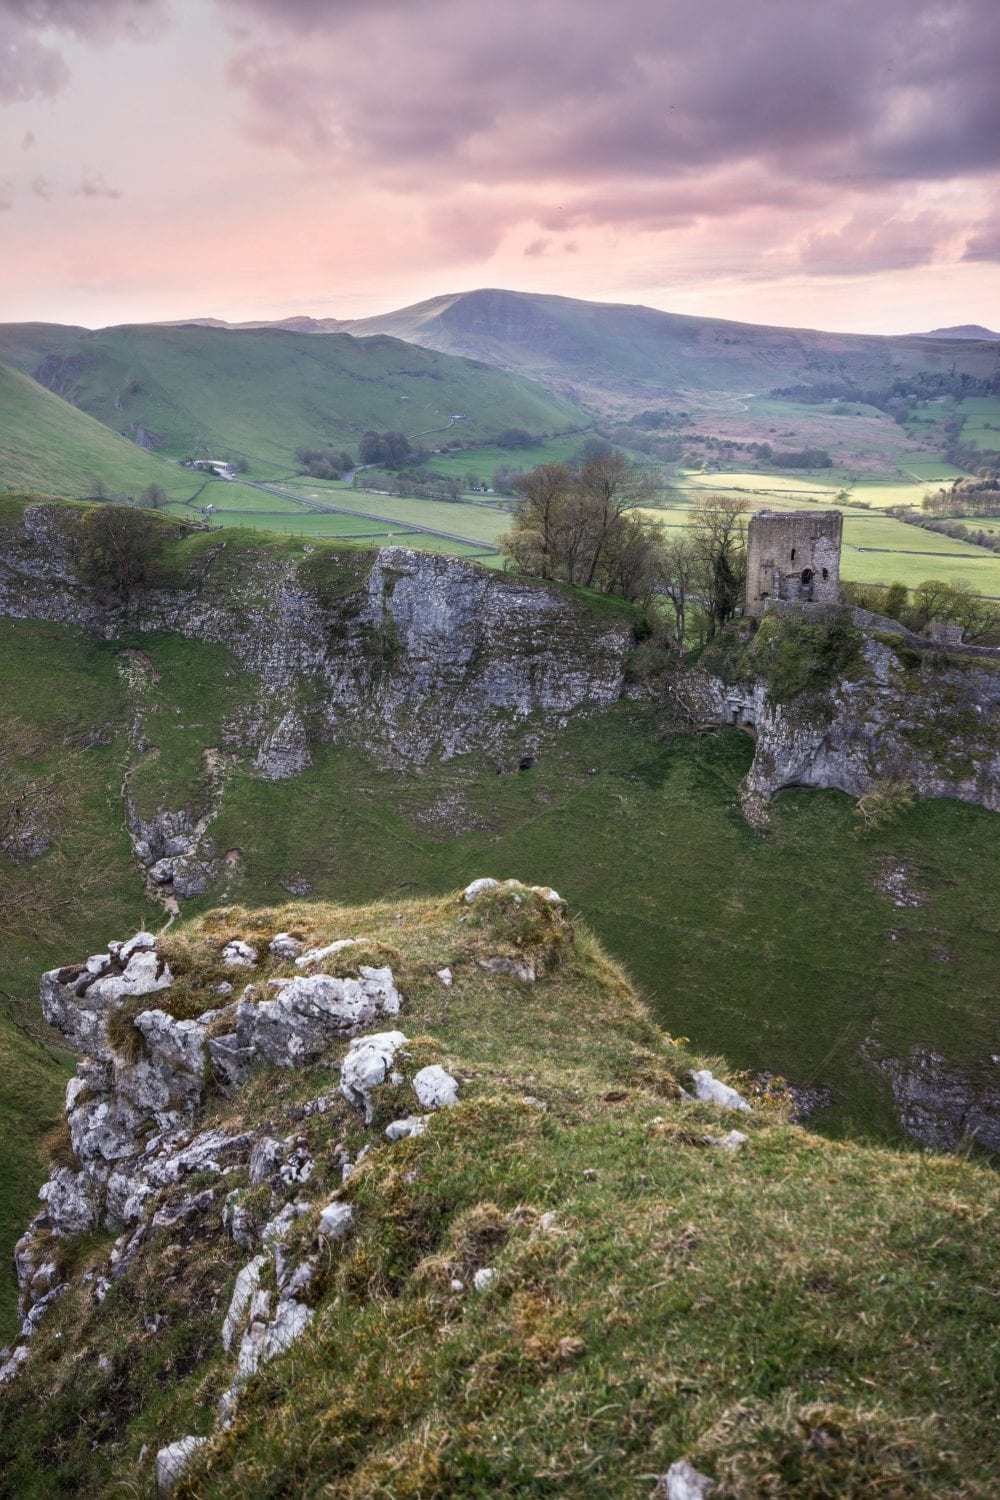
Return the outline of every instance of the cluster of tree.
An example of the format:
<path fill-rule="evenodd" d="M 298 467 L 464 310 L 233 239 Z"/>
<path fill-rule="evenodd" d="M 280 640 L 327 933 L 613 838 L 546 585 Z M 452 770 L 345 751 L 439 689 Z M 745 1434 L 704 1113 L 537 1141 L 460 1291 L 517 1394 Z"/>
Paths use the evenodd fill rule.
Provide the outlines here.
<path fill-rule="evenodd" d="M 420 450 L 415 448 L 403 433 L 396 431 L 377 432 L 368 430 L 362 437 L 359 448 L 360 463 L 393 469 L 420 459 L 423 455 Z"/>
<path fill-rule="evenodd" d="M 653 498 L 656 486 L 648 471 L 637 469 L 620 453 L 614 452 L 579 464 L 549 463 L 540 465 L 517 479 L 515 489 L 519 499 L 511 532 L 503 539 L 508 556 L 526 572 L 545 579 L 560 580 L 635 599 L 646 596 L 654 588 L 653 560 L 660 534 L 659 525 L 631 512 L 636 503 Z"/>
<path fill-rule="evenodd" d="M 842 586 L 848 602 L 867 610 L 896 620 L 918 634 L 923 632 L 932 621 L 958 625 L 966 642 L 973 642 L 1000 630 L 1000 608 L 995 601 L 979 597 L 965 581 L 946 582 L 935 580 L 927 580 L 911 590 L 899 582 L 886 585 L 847 582 Z"/>
<path fill-rule="evenodd" d="M 354 461 L 349 452 L 328 447 L 311 448 L 301 447 L 296 450 L 296 459 L 300 467 L 300 472 L 314 478 L 333 480 L 339 479 L 355 467 Z"/>
<path fill-rule="evenodd" d="M 139 505 L 148 509 L 157 509 L 169 503 L 169 497 L 161 485 L 154 483 L 146 487 L 140 494 L 138 498 Z"/>
<path fill-rule="evenodd" d="M 1000 552 L 1000 533 L 992 532 L 981 527 L 970 526 L 956 520 L 934 518 L 921 511 L 912 510 L 905 507 L 891 507 L 888 512 L 895 518 L 920 527 L 930 532 L 982 547 L 995 552 Z M 996 497 L 1000 503 L 1000 494 Z"/>
<path fill-rule="evenodd" d="M 698 609 L 709 637 L 742 608 L 745 593 L 747 501 L 708 496 L 695 505 L 691 527 L 673 537 L 657 519 L 636 512 L 635 506 L 656 496 L 656 481 L 649 471 L 635 467 L 618 451 L 582 464 L 542 464 L 521 477 L 515 486 L 519 499 L 512 530 L 503 542 L 508 555 L 518 567 L 535 576 L 582 585 L 633 600 L 666 599 L 672 612 L 672 642 L 681 647 L 687 638 L 691 610 Z"/>
<path fill-rule="evenodd" d="M 925 497 L 921 504 L 924 514 L 931 516 L 958 516 L 977 515 L 987 517 L 1000 515 L 1000 476 L 994 473 L 985 472 L 978 479 L 959 479 L 949 488 L 943 488 L 934 494 Z"/>
<path fill-rule="evenodd" d="M 665 409 L 646 409 L 631 418 L 631 424 L 640 428 L 659 430 L 665 428 L 674 428 L 690 426 L 694 419 L 690 413 L 682 410 L 674 411 Z"/>
<path fill-rule="evenodd" d="M 694 505 L 690 527 L 679 535 L 661 542 L 658 583 L 659 591 L 668 601 L 672 609 L 674 641 L 682 649 L 688 637 L 692 605 L 698 614 L 699 633 L 709 639 L 742 609 L 745 599 L 747 568 L 747 523 L 750 506 L 746 501 L 719 496 L 706 496 Z"/>
<path fill-rule="evenodd" d="M 820 404 L 832 400 L 846 400 L 885 409 L 895 400 L 909 404 L 949 397 L 960 400 L 969 397 L 1000 394 L 1000 373 L 985 377 L 977 377 L 966 373 L 925 371 L 894 379 L 890 384 L 874 387 L 865 387 L 846 378 L 835 378 L 791 385 L 771 390 L 770 397 L 794 400 L 804 404 Z"/>
<path fill-rule="evenodd" d="M 540 440 L 525 429 L 519 428 L 509 428 L 500 433 L 495 440 L 495 446 L 505 449 L 529 448 L 535 446 Z"/>
<path fill-rule="evenodd" d="M 525 471 L 509 465 L 500 465 L 493 472 L 491 488 L 497 495 L 511 496 L 517 495 L 517 484 L 524 476 Z"/>
<path fill-rule="evenodd" d="M 768 454 L 769 461 L 778 468 L 814 470 L 832 467 L 833 461 L 828 451 L 822 448 L 809 447 L 798 450 L 775 451 Z"/>

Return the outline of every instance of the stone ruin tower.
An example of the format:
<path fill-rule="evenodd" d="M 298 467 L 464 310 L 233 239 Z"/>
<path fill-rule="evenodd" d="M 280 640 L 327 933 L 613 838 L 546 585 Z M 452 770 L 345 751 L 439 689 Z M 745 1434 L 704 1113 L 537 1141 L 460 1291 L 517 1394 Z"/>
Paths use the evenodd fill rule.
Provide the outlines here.
<path fill-rule="evenodd" d="M 777 512 L 762 510 L 752 515 L 749 523 L 746 609 L 749 615 L 761 617 L 772 600 L 800 603 L 838 604 L 841 599 L 839 573 L 843 518 L 841 511 L 803 511 Z"/>

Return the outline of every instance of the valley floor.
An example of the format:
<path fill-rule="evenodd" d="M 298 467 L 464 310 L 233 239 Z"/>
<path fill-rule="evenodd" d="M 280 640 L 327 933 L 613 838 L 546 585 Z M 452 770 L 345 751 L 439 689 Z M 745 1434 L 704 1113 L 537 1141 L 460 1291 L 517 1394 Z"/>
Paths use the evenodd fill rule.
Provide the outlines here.
<path fill-rule="evenodd" d="M 480 754 L 405 772 L 381 767 L 347 748 L 322 750 L 312 768 L 288 781 L 268 784 L 238 765 L 229 774 L 213 837 L 219 850 L 235 851 L 226 869 L 226 896 L 253 905 L 285 900 L 290 889 L 307 890 L 311 898 L 356 903 L 446 891 L 486 872 L 554 884 L 631 972 L 661 1025 L 739 1068 L 781 1074 L 809 1094 L 817 1127 L 834 1135 L 903 1140 L 883 1060 L 935 1049 L 976 1076 L 996 1051 L 995 979 L 1000 863 L 994 814 L 950 801 L 919 802 L 883 832 L 861 835 L 850 799 L 833 792 L 791 791 L 778 797 L 766 838 L 747 828 L 737 807 L 737 787 L 751 760 L 752 742 L 737 730 L 671 737 L 648 708 L 625 706 L 576 721 L 541 747 L 534 767 L 521 773 Z M 15 1018 L 35 1022 L 39 971 L 159 917 L 145 900 L 122 822 L 120 795 L 131 701 L 120 645 L 96 642 L 63 627 L 6 621 L 0 627 L 0 681 L 4 727 L 30 732 L 26 766 L 48 772 L 70 767 L 56 801 L 51 848 L 26 865 L 0 858 L 2 979 Z M 222 715 L 252 689 L 222 647 L 145 635 L 139 642 L 150 672 L 146 724 L 162 753 L 147 760 L 135 790 L 162 806 L 185 806 L 205 796 L 203 750 L 217 743 Z M 30 1102 L 9 1093 L 10 1182 L 3 1208 L 4 1263 L 41 1170 L 36 1138 L 58 1115 L 65 1066 L 10 1033 L 10 1047 L 31 1071 Z M 184 908 L 195 912 L 219 899 L 211 892 Z"/>

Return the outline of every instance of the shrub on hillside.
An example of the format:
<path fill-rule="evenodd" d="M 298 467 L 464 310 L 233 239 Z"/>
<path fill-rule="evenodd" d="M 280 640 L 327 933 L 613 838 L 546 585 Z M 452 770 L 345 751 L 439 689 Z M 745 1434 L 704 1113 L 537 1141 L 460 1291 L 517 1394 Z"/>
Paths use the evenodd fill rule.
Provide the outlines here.
<path fill-rule="evenodd" d="M 82 579 L 96 590 L 125 603 L 135 590 L 150 583 L 155 575 L 165 536 L 161 524 L 144 512 L 120 505 L 104 505 L 88 511 L 79 521 L 78 569 Z"/>

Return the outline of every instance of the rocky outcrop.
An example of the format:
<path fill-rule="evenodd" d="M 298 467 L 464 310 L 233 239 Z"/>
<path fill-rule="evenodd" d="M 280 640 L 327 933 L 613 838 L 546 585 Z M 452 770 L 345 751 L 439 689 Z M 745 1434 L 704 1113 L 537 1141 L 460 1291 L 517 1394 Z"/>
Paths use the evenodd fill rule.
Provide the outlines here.
<path fill-rule="evenodd" d="M 21 527 L 5 535 L 0 552 L 0 616 L 47 620 L 79 626 L 112 641 L 127 632 L 167 631 L 224 645 L 262 682 L 261 701 L 239 726 L 239 741 L 265 779 L 297 775 L 309 762 L 309 740 L 352 741 L 388 760 L 417 762 L 483 747 L 520 755 L 528 721 L 542 716 L 554 724 L 575 710 L 612 704 L 625 693 L 625 667 L 632 640 L 628 624 L 594 616 L 581 604 L 554 589 L 449 558 L 389 547 L 375 554 L 356 552 L 319 553 L 297 562 L 263 547 L 253 552 L 221 534 L 191 557 L 172 585 L 143 589 L 123 604 L 102 599 L 78 577 L 70 513 L 53 504 L 26 507 Z"/>
<path fill-rule="evenodd" d="M 151 934 L 141 932 L 127 942 L 110 944 L 107 952 L 43 975 L 40 994 L 45 1017 L 83 1054 L 66 1091 L 66 1118 L 72 1163 L 57 1166 L 38 1194 L 44 1206 L 16 1247 L 23 1340 L 28 1341 L 50 1305 L 68 1289 L 58 1278 L 58 1242 L 101 1228 L 119 1231 L 104 1273 L 87 1273 L 99 1302 L 158 1230 L 188 1236 L 209 1220 L 217 1219 L 239 1245 L 259 1251 L 240 1272 L 221 1333 L 224 1348 L 238 1351 L 233 1384 L 223 1402 L 221 1418 L 228 1421 L 241 1383 L 300 1336 L 313 1314 L 300 1299 L 313 1274 L 313 1262 L 287 1256 L 282 1247 L 297 1219 L 314 1207 L 302 1194 L 316 1166 L 304 1137 L 272 1138 L 265 1127 L 247 1130 L 197 1127 L 207 1096 L 245 1081 L 255 1068 L 294 1068 L 315 1063 L 342 1038 L 353 1038 L 342 1065 L 342 1095 L 370 1122 L 376 1088 L 405 1082 L 400 1063 L 408 1038 L 400 1031 L 358 1035 L 367 1024 L 398 1014 L 403 1003 L 390 968 L 359 965 L 356 975 L 281 975 L 247 986 L 238 1002 L 188 1018 L 172 1016 L 168 1010 L 175 981 Z M 411 1096 L 428 1112 L 457 1103 L 457 1082 L 438 1064 L 415 1071 Z M 241 1171 L 251 1188 L 270 1187 L 273 1214 L 261 1225 L 246 1213 L 239 1190 L 226 1191 L 226 1178 Z M 317 1221 L 317 1242 L 330 1244 L 350 1233 L 353 1209 L 336 1201 L 326 1204 Z M 233 949 L 247 978 L 263 960 L 256 947 L 232 940 L 221 950 L 222 963 Z M 295 940 L 279 932 L 267 947 L 273 963 L 294 964 Z M 14 1377 L 28 1356 L 24 1341 L 0 1362 L 0 1384 Z M 311 969 L 351 945 L 344 939 L 305 955 Z M 261 1272 L 274 1259 L 278 1294 L 260 1291 Z M 299 1109 L 300 1118 L 325 1111 L 329 1104 L 323 1097 Z M 197 1191 L 183 1189 L 189 1178 L 197 1181 Z"/>
<path fill-rule="evenodd" d="M 953 797 L 1000 812 L 1000 656 L 915 653 L 902 641 L 880 632 L 862 634 L 858 663 L 823 689 L 781 699 L 774 696 L 766 680 L 748 675 L 732 682 L 704 671 L 677 674 L 669 689 L 673 701 L 688 719 L 738 725 L 754 732 L 755 756 L 744 786 L 744 806 L 756 817 L 775 793 L 791 786 L 836 789 L 860 797 L 884 781 L 902 782 L 921 797 Z"/>
<path fill-rule="evenodd" d="M 331 1255 L 355 1232 L 355 1207 L 330 1191 L 328 1165 L 314 1197 L 317 1163 L 306 1135 L 270 1135 L 268 1124 L 198 1126 L 206 1101 L 248 1078 L 253 1069 L 309 1067 L 345 1038 L 351 1040 L 341 1063 L 340 1095 L 369 1128 L 378 1089 L 404 1087 L 426 1113 L 407 1122 L 421 1129 L 385 1132 L 391 1142 L 426 1129 L 430 1115 L 458 1103 L 458 1082 L 441 1065 L 412 1063 L 403 1031 L 362 1032 L 372 1022 L 399 1014 L 403 1001 L 390 968 L 358 965 L 356 975 L 280 973 L 281 966 L 315 969 L 357 944 L 344 938 L 309 950 L 285 931 L 258 946 L 239 939 L 220 940 L 218 960 L 254 980 L 235 1003 L 190 1017 L 169 1014 L 176 982 L 152 935 L 143 932 L 85 961 L 44 974 L 40 991 L 45 1015 L 83 1054 L 66 1093 L 66 1120 L 74 1165 L 59 1165 L 39 1194 L 44 1206 L 15 1248 L 22 1321 L 18 1346 L 0 1353 L 0 1387 L 16 1379 L 30 1355 L 30 1341 L 51 1306 L 72 1287 L 100 1304 L 140 1257 L 157 1244 L 189 1245 L 213 1235 L 228 1236 L 249 1257 L 238 1272 L 218 1331 L 223 1350 L 232 1360 L 230 1383 L 218 1403 L 218 1425 L 231 1426 L 241 1390 L 260 1368 L 292 1347 L 313 1321 L 312 1284 L 329 1270 Z M 65 1276 L 60 1244 L 101 1227 L 119 1232 L 105 1263 Z M 207 1438 L 186 1435 L 160 1449 L 155 1462 L 157 1493 L 170 1494 Z M 304 1120 L 330 1110 L 333 1097 L 325 1094 L 286 1110 L 285 1119 Z M 330 1153 L 344 1183 L 356 1164 L 339 1144 Z"/>
<path fill-rule="evenodd" d="M 991 1152 L 1000 1152 L 1000 1057 L 989 1057 L 974 1070 L 963 1070 L 938 1053 L 926 1048 L 916 1048 L 904 1057 L 886 1056 L 875 1041 L 869 1041 L 862 1050 L 865 1059 L 887 1079 L 902 1129 L 912 1139 L 935 1150 L 954 1151 L 976 1146 Z"/>

